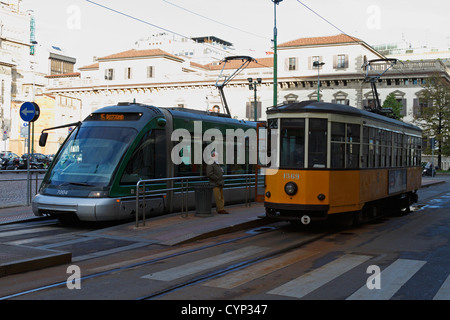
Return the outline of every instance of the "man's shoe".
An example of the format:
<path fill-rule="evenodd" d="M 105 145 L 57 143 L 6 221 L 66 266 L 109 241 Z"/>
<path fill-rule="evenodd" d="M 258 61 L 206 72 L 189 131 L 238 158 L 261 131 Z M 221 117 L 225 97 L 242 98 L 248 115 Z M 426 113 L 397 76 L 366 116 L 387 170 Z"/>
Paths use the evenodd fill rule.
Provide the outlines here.
<path fill-rule="evenodd" d="M 225 210 L 221 210 L 217 212 L 219 213 L 217 214 L 229 214 L 229 212 Z"/>

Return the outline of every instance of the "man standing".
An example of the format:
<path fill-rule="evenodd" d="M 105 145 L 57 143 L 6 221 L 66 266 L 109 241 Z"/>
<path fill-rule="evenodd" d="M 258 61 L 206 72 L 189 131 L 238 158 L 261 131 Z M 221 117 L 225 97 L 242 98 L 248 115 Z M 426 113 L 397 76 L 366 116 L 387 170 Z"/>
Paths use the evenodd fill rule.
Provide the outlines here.
<path fill-rule="evenodd" d="M 223 184 L 224 186 L 223 172 L 221 168 L 218 163 L 219 154 L 215 150 L 211 154 L 211 159 L 209 164 L 208 162 L 206 169 L 206 173 L 208 177 L 210 182 L 213 186 L 213 192 L 216 204 L 216 210 L 218 214 L 228 214 L 229 212 L 224 209 L 224 205 Z"/>

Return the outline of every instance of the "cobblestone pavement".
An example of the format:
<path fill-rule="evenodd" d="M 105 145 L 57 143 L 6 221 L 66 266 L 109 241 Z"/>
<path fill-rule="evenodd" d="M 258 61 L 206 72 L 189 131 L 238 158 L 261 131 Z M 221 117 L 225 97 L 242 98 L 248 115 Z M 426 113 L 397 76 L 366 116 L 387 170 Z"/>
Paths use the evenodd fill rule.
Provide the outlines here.
<path fill-rule="evenodd" d="M 27 204 L 27 175 L 26 171 L 8 172 L 0 171 L 0 208 L 5 208 L 15 206 L 22 206 Z M 45 174 L 39 174 L 33 173 L 31 183 L 31 193 L 32 197 L 35 195 Z M 36 174 L 37 176 L 37 184 L 36 181 Z"/>

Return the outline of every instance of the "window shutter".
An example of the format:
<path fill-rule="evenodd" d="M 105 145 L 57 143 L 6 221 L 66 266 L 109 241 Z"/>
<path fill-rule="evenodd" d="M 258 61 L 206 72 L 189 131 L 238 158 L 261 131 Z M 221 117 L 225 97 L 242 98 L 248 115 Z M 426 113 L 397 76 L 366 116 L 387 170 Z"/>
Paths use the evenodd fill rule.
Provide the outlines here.
<path fill-rule="evenodd" d="M 333 58 L 333 68 L 336 69 L 337 67 L 337 55 L 334 55 Z"/>
<path fill-rule="evenodd" d="M 349 61 L 348 54 L 346 54 L 345 57 L 345 63 L 344 67 L 347 68 L 349 67 Z"/>
<path fill-rule="evenodd" d="M 405 116 L 407 115 L 407 103 L 406 99 L 401 99 L 401 102 L 403 106 L 402 109 L 402 115 Z"/>
<path fill-rule="evenodd" d="M 250 101 L 252 102 L 246 102 L 246 118 L 249 119 L 254 120 L 254 101 Z M 261 117 L 262 102 L 261 101 L 257 101 L 257 118 L 260 119 Z"/>
<path fill-rule="evenodd" d="M 413 100 L 413 116 L 418 116 L 419 114 L 419 100 L 420 99 L 416 98 L 414 99 Z"/>

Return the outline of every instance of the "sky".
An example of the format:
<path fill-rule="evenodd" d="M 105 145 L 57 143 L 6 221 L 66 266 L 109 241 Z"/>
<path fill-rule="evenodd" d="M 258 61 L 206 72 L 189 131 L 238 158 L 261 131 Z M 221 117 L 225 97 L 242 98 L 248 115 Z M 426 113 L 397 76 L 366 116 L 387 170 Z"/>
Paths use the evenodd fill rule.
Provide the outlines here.
<path fill-rule="evenodd" d="M 22 10 L 33 9 L 36 21 L 36 41 L 42 45 L 52 45 L 61 47 L 67 55 L 77 58 L 76 68 L 93 63 L 93 56 L 100 57 L 131 49 L 138 39 L 162 32 L 171 32 L 188 37 L 214 36 L 235 44 L 237 54 L 248 54 L 254 52 L 254 58 L 260 58 L 273 47 L 274 5 L 271 0 L 79 0 L 22 0 L 21 5 Z M 446 0 L 284 0 L 276 7 L 277 15 L 278 43 L 306 37 L 335 35 L 343 32 L 360 39 L 371 45 L 386 43 L 410 43 L 414 47 L 426 45 L 430 47 L 450 48 L 450 1 Z"/>

